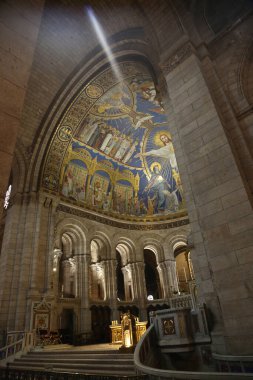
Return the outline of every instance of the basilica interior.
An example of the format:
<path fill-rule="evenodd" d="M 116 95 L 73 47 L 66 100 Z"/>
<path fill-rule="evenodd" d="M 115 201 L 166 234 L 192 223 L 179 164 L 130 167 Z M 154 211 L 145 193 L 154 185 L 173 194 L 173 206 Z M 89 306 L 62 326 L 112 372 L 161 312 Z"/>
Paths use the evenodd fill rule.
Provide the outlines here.
<path fill-rule="evenodd" d="M 112 337 L 121 342 L 121 336 L 111 334 L 127 313 L 135 317 L 136 324 L 145 322 L 145 332 L 154 323 L 158 335 L 164 333 L 158 344 L 166 354 L 183 347 L 202 344 L 210 355 L 245 356 L 253 363 L 253 215 L 252 211 L 253 167 L 253 45 L 252 14 L 253 4 L 251 0 L 119 0 L 21 0 L 3 0 L 0 5 L 1 92 L 0 187 L 1 191 L 0 260 L 0 347 L 5 346 L 9 332 L 56 331 L 62 344 L 77 345 L 111 343 Z"/>

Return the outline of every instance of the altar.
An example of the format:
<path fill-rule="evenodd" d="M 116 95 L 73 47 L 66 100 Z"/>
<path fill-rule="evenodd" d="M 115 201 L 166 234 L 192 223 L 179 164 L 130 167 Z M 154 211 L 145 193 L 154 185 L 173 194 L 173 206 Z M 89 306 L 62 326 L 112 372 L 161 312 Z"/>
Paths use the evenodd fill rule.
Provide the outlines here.
<path fill-rule="evenodd" d="M 131 315 L 131 316 L 127 313 L 122 316 L 122 320 L 119 324 L 117 320 L 112 321 L 112 324 L 110 325 L 111 333 L 112 338 L 111 341 L 112 344 L 116 344 L 129 345 L 129 344 L 134 345 L 139 342 L 141 336 L 145 333 L 147 324 L 148 322 L 146 321 L 140 322 L 138 318 Z M 134 323 L 131 323 L 131 317 L 134 318 Z M 128 332 L 129 329 L 129 333 L 127 339 L 126 336 L 126 331 Z M 130 343 L 125 343 L 128 338 Z"/>

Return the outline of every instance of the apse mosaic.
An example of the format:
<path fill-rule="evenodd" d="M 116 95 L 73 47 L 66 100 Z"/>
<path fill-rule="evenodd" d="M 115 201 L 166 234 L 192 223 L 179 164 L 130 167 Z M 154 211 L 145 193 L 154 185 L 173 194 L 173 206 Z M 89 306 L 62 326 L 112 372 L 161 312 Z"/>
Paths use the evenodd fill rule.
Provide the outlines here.
<path fill-rule="evenodd" d="M 42 185 L 45 190 L 58 194 L 65 200 L 76 204 L 89 210 L 93 210 L 113 217 L 134 220 L 144 220 L 148 219 L 170 217 L 184 209 L 184 202 L 182 188 L 167 119 L 163 109 L 157 100 L 155 86 L 145 66 L 138 63 L 125 62 L 118 65 L 122 76 L 120 80 L 116 79 L 111 69 L 106 70 L 81 89 L 76 97 L 63 116 L 54 135 L 47 157 L 42 178 Z"/>

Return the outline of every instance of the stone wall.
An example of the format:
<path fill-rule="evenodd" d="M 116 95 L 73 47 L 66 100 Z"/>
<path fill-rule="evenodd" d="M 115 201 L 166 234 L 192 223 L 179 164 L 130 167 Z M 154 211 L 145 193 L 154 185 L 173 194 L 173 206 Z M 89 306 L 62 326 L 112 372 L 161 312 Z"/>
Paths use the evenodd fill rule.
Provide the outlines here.
<path fill-rule="evenodd" d="M 189 56 L 171 70 L 170 61 L 165 72 L 170 99 L 169 106 L 174 115 L 173 130 L 174 134 L 175 150 L 181 154 L 178 158 L 178 164 L 186 194 L 189 216 L 191 223 L 193 245 L 192 258 L 196 274 L 197 282 L 203 298 L 214 314 L 213 345 L 215 350 L 221 351 L 242 353 L 242 346 L 243 336 L 249 329 L 249 323 L 251 311 L 251 297 L 249 289 L 252 275 L 247 265 L 240 264 L 239 260 L 242 250 L 252 247 L 252 207 L 245 183 L 240 171 L 240 167 L 236 157 L 233 152 L 219 109 L 213 97 L 209 87 L 210 77 L 213 73 L 213 65 L 208 57 L 198 58 L 194 52 L 190 53 L 191 46 L 188 46 Z M 249 351 L 252 343 L 249 333 L 244 347 L 245 353 Z M 218 340 L 219 335 L 224 338 L 225 345 L 222 350 L 222 342 Z M 245 328 L 245 312 L 248 318 Z M 217 79 L 212 77 L 212 83 Z M 247 234 L 247 240 L 242 237 Z"/>
<path fill-rule="evenodd" d="M 164 104 L 167 109 L 175 150 L 186 198 L 191 227 L 192 259 L 197 280 L 199 296 L 207 305 L 213 317 L 212 335 L 214 352 L 239 354 L 252 354 L 253 340 L 252 311 L 252 248 L 253 244 L 252 187 L 252 98 L 252 17 L 250 12 L 228 27 L 216 33 L 210 29 L 202 13 L 182 1 L 130 2 L 108 2 L 102 1 L 92 3 L 112 46 L 118 54 L 142 54 L 153 66 L 153 74 L 159 82 Z M 50 256 L 54 241 L 54 229 L 57 223 L 56 207 L 60 199 L 52 200 L 38 194 L 40 173 L 47 148 L 60 116 L 71 100 L 72 90 L 81 78 L 85 81 L 107 60 L 81 3 L 55 2 L 47 1 L 43 10 L 43 0 L 18 2 L 9 0 L 1 3 L 0 32 L 2 95 L 0 103 L 1 133 L 0 153 L 1 157 L 0 194 L 2 201 L 8 184 L 14 149 L 16 154 L 12 170 L 17 176 L 21 172 L 18 184 L 15 176 L 16 196 L 8 212 L 1 256 L 1 270 L 4 274 L 0 279 L 1 321 L 3 327 L 22 328 L 30 326 L 31 299 L 50 292 Z M 139 232 L 127 232 L 76 218 L 84 224 L 90 239 L 98 228 L 116 243 L 121 235 L 131 239 L 135 243 L 141 241 Z M 167 230 L 158 235 L 164 240 L 164 250 L 173 236 Z M 19 194 L 20 182 L 25 189 L 24 194 Z M 143 240 L 153 232 L 146 232 L 141 235 Z M 83 317 L 88 304 L 82 304 Z M 86 252 L 87 241 L 79 252 Z"/>
<path fill-rule="evenodd" d="M 19 131 L 24 100 L 32 64 L 34 51 L 36 43 L 44 1 L 38 0 L 35 2 L 30 1 L 24 2 L 7 1 L 1 2 L 0 9 L 1 16 L 0 21 L 1 76 L 0 74 L 1 82 L 0 113 L 1 131 L 0 150 L 1 154 L 0 185 L 0 218 L 2 214 L 3 203 L 9 180 L 17 136 Z"/>

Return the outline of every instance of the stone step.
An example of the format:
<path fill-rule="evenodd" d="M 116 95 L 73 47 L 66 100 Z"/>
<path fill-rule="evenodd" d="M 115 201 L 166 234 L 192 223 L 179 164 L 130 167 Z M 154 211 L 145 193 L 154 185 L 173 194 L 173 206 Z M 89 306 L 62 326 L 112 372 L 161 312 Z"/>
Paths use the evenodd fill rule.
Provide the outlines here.
<path fill-rule="evenodd" d="M 15 360 L 9 364 L 10 368 L 13 369 L 44 370 L 62 372 L 74 372 L 91 374 L 110 375 L 110 374 L 124 376 L 135 375 L 136 373 L 133 360 L 133 354 L 127 354 L 121 353 L 117 350 L 86 350 L 85 348 L 65 349 L 61 350 L 57 348 L 53 349 L 41 349 L 32 351 Z"/>
<path fill-rule="evenodd" d="M 118 359 L 119 358 L 126 358 L 130 359 L 134 356 L 131 354 L 124 354 L 120 353 L 117 351 L 110 353 L 103 353 L 91 351 L 90 352 L 84 351 L 58 351 L 60 350 L 54 351 L 45 351 L 41 350 L 43 351 L 32 351 L 27 354 L 27 355 L 36 357 L 49 356 L 54 356 L 58 355 L 65 356 L 73 356 L 78 357 L 76 356 L 91 358 L 89 357 L 101 358 L 99 359 L 106 358 L 110 358 L 113 356 Z"/>
<path fill-rule="evenodd" d="M 51 354 L 55 353 L 59 353 L 59 352 L 63 353 L 74 354 L 86 354 L 105 355 L 132 355 L 130 354 L 119 352 L 119 350 L 107 350 L 109 351 L 103 350 L 98 350 L 72 349 L 52 349 L 46 348 L 48 349 L 39 348 L 41 349 L 34 349 L 29 352 L 29 354 L 40 355 L 43 353 Z"/>
<path fill-rule="evenodd" d="M 45 362 L 47 363 L 40 363 L 38 362 L 32 363 L 28 361 L 26 362 L 19 361 L 18 363 L 16 360 L 8 365 L 11 369 L 13 366 L 18 367 L 25 367 L 31 369 L 32 367 L 34 368 L 41 367 L 45 369 L 46 368 L 54 368 L 58 367 L 63 369 L 67 369 L 66 368 L 75 370 L 76 369 L 91 369 L 93 370 L 98 369 L 102 370 L 103 369 L 114 371 L 119 369 L 123 371 L 127 371 L 129 370 L 133 371 L 134 367 L 133 365 L 119 365 L 110 363 L 108 364 L 100 364 L 96 363 L 94 364 L 78 363 L 78 364 L 74 362 L 70 363 L 58 363 L 60 362 L 51 363 Z"/>
<path fill-rule="evenodd" d="M 60 367 L 59 368 L 55 367 L 46 368 L 44 367 L 35 367 L 37 368 L 31 367 L 33 368 L 25 368 L 27 370 L 42 371 L 46 371 L 51 372 L 51 371 L 59 373 L 77 373 L 91 375 L 112 376 L 116 376 L 115 380 L 116 380 L 117 376 L 128 377 L 137 375 L 135 371 L 133 372 L 128 370 L 124 372 L 120 370 L 114 371 L 102 369 L 102 370 L 98 369 L 94 370 L 86 369 L 85 370 L 79 369 L 64 369 Z M 11 369 L 16 370 L 23 370 L 25 369 L 22 367 L 16 366 L 12 366 Z"/>
<path fill-rule="evenodd" d="M 69 363 L 84 364 L 82 363 L 89 364 L 94 364 L 98 365 L 105 364 L 111 364 L 112 360 L 111 358 L 103 359 L 98 360 L 94 358 L 95 359 L 85 359 L 85 360 L 81 358 L 49 358 L 43 357 L 39 359 L 25 356 L 26 357 L 22 357 L 15 360 L 16 363 L 35 363 L 39 361 L 41 363 Z M 118 360 L 113 360 L 113 362 L 117 364 L 118 365 L 133 365 L 133 360 L 127 359 L 116 359 Z"/>

